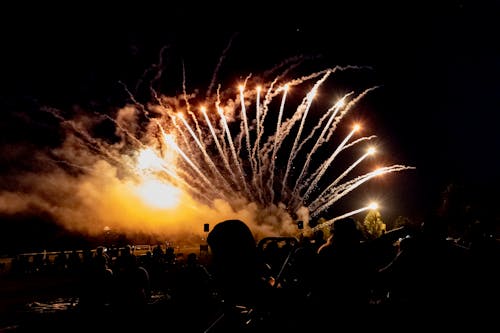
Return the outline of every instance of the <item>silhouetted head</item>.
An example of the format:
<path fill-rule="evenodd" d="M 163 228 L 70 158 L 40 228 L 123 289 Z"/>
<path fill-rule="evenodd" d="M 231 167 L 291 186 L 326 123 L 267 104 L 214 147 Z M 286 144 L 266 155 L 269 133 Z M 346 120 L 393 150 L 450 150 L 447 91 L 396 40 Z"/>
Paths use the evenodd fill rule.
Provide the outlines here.
<path fill-rule="evenodd" d="M 212 255 L 212 268 L 215 278 L 222 289 L 222 292 L 228 304 L 243 304 L 251 300 L 255 295 L 255 291 L 258 283 L 257 252 L 257 248 L 255 240 L 248 226 L 243 222 L 239 220 L 226 220 L 215 225 L 207 238 L 207 242 L 211 249 Z"/>
<path fill-rule="evenodd" d="M 336 244 L 345 244 L 356 243 L 360 241 L 360 232 L 357 227 L 356 222 L 353 218 L 348 217 L 346 218 L 340 219 L 334 222 L 333 227 L 333 239 Z"/>
<path fill-rule="evenodd" d="M 132 247 L 129 245 L 127 245 L 121 249 L 121 255 L 124 256 L 131 255 L 132 253 Z"/>
<path fill-rule="evenodd" d="M 321 230 L 316 230 L 313 235 L 314 240 L 317 242 L 324 242 L 324 237 L 325 239 L 324 232 Z"/>
<path fill-rule="evenodd" d="M 252 233 L 248 226 L 240 220 L 225 220 L 225 221 L 218 223 L 209 234 L 207 238 L 207 242 L 211 249 L 214 256 L 238 256 L 242 255 L 246 256 L 249 252 L 253 253 L 256 249 L 256 243 Z"/>
<path fill-rule="evenodd" d="M 96 249 L 97 256 L 98 255 L 103 255 L 105 251 L 104 252 L 104 247 L 102 246 L 98 246 Z"/>
<path fill-rule="evenodd" d="M 198 262 L 198 258 L 196 254 L 194 253 L 189 253 L 187 257 L 187 264 L 194 264 Z"/>

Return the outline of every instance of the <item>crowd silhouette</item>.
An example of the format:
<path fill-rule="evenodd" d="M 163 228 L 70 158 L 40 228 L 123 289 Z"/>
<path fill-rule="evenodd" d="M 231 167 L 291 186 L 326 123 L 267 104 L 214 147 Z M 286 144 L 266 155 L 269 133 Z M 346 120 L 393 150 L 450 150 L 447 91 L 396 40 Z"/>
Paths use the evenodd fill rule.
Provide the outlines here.
<path fill-rule="evenodd" d="M 326 240 L 322 232 L 298 237 L 269 237 L 257 241 L 246 223 L 240 220 L 226 220 L 216 224 L 206 239 L 211 253 L 202 262 L 196 253 L 189 253 L 185 259 L 177 255 L 174 248 L 158 244 L 144 255 L 136 256 L 131 246 L 125 246 L 111 257 L 102 245 L 94 250 L 59 252 L 51 263 L 44 260 L 43 256 L 35 256 L 31 263 L 21 256 L 12 261 L 12 274 L 38 274 L 49 271 L 53 274 L 68 274 L 75 278 L 75 313 L 84 319 L 79 324 L 87 330 L 97 323 L 104 329 L 132 330 L 150 328 L 160 323 L 171 332 L 295 332 L 321 329 L 325 326 L 348 325 L 352 328 L 373 328 L 398 319 L 413 320 L 420 323 L 440 319 L 448 324 L 458 322 L 457 317 L 443 316 L 444 312 L 458 317 L 465 313 L 470 319 L 475 310 L 495 310 L 500 294 L 499 281 L 500 248 L 498 242 L 479 220 L 471 224 L 467 239 L 455 239 L 448 236 L 446 220 L 432 215 L 419 226 L 395 228 L 374 239 L 364 238 L 355 219 L 347 218 L 335 221 Z M 155 293 L 165 295 L 161 300 L 154 300 Z M 59 327 L 46 324 L 52 332 Z M 483 323 L 487 312 L 482 312 Z"/>

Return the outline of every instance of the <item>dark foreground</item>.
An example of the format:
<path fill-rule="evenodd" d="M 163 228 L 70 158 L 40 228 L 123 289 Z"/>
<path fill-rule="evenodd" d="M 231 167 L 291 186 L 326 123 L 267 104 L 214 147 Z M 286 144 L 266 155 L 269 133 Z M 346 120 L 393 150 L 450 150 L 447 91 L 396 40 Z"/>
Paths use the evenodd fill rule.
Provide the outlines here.
<path fill-rule="evenodd" d="M 495 325 L 497 314 L 499 308 L 497 304 L 472 304 L 468 307 L 452 307 L 442 308 L 433 304 L 408 305 L 372 304 L 366 307 L 348 308 L 340 308 L 333 312 L 326 313 L 320 309 L 322 305 L 311 307 L 307 300 L 290 299 L 295 295 L 278 292 L 274 304 L 268 304 L 271 311 L 261 311 L 254 309 L 239 308 L 230 313 L 224 311 L 223 303 L 213 302 L 200 311 L 195 304 L 179 306 L 169 295 L 158 292 L 152 294 L 146 306 L 140 309 L 115 309 L 108 307 L 92 310 L 80 308 L 79 299 L 71 295 L 71 281 L 67 279 L 31 279 L 31 281 L 14 281 L 3 278 L 2 283 L 2 291 L 0 323 L 0 332 L 147 332 L 152 330 L 166 332 L 204 332 L 208 333 L 229 332 L 321 332 L 373 330 L 405 331 L 415 329 L 444 329 L 448 331 L 457 329 L 478 332 L 491 331 Z M 5 286 L 17 284 L 18 290 L 5 294 Z"/>
<path fill-rule="evenodd" d="M 354 220 L 337 220 L 329 240 L 285 237 L 264 238 L 257 245 L 248 227 L 239 220 L 228 220 L 217 225 L 207 239 L 211 252 L 207 257 L 190 253 L 185 258 L 169 248 L 164 252 L 160 245 L 145 255 L 135 255 L 127 245 L 117 254 L 110 256 L 99 246 L 95 252 L 85 251 L 80 255 L 74 251 L 68 256 L 63 250 L 51 261 L 37 256 L 28 261 L 22 256 L 12 262 L 10 273 L 0 275 L 0 332 L 146 332 L 150 331 L 219 333 L 224 332 L 321 332 L 437 330 L 482 332 L 496 330 L 500 296 L 500 241 L 481 231 L 468 244 L 447 238 L 441 224 L 434 222 L 416 230 L 397 229 L 373 239 L 361 239 Z"/>

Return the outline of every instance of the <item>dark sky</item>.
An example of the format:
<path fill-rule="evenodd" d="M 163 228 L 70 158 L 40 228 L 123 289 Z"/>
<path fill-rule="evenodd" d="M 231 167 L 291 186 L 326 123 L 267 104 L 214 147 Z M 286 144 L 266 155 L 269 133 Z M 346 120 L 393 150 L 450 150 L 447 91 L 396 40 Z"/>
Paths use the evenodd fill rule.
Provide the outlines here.
<path fill-rule="evenodd" d="M 375 114 L 372 119 L 377 135 L 383 137 L 394 161 L 417 167 L 393 183 L 397 188 L 389 195 L 411 214 L 434 207 L 438 196 L 448 184 L 455 183 L 487 195 L 489 203 L 499 199 L 500 141 L 497 131 L 500 105 L 500 50 L 498 46 L 499 6 L 497 0 L 482 4 L 475 1 L 417 2 L 402 5 L 384 4 L 363 4 L 355 1 L 347 3 L 289 4 L 281 8 L 266 8 L 264 3 L 234 4 L 234 8 L 224 8 L 215 4 L 153 5 L 122 5 L 109 8 L 76 4 L 55 8 L 18 5 L 17 9 L 3 11 L 0 36 L 1 42 L 0 68 L 2 120 L 0 124 L 2 145 L 25 140 L 41 140 L 50 145 L 50 137 L 40 128 L 25 133 L 11 115 L 18 110 L 35 110 L 41 105 L 51 105 L 64 108 L 77 104 L 99 108 L 122 104 L 124 96 L 120 81 L 133 86 L 145 69 L 157 62 L 160 48 L 169 46 L 165 60 L 170 68 L 179 68 L 179 59 L 184 60 L 189 86 L 207 85 L 218 59 L 234 32 L 238 31 L 222 72 L 228 77 L 233 69 L 243 74 L 269 68 L 287 57 L 299 54 L 322 55 L 321 62 L 326 65 L 367 65 L 373 68 L 372 77 L 366 81 L 382 85 L 380 92 L 366 100 Z M 179 90 L 181 81 L 177 78 L 162 88 Z M 1 170 L 4 174 L 13 171 L 7 166 L 14 161 L 4 159 Z"/>

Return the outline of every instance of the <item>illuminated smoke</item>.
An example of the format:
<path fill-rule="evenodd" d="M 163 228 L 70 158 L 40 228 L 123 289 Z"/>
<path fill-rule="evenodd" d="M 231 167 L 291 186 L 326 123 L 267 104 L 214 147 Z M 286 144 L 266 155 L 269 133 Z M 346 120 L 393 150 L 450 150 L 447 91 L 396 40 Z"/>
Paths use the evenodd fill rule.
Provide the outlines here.
<path fill-rule="evenodd" d="M 322 110 L 312 109 L 325 82 L 337 72 L 358 69 L 352 66 L 330 68 L 296 78 L 284 80 L 291 69 L 278 67 L 279 71 L 272 82 L 265 83 L 248 76 L 239 88 L 233 87 L 210 94 L 215 84 L 211 82 L 206 98 L 187 93 L 184 83 L 182 96 L 165 96 L 157 93 L 155 101 L 143 106 L 135 101 L 121 109 L 114 115 L 81 114 L 68 120 L 59 110 L 49 108 L 43 109 L 59 120 L 65 135 L 63 143 L 45 155 L 41 154 L 34 159 L 49 166 L 41 170 L 16 176 L 11 180 L 18 183 L 18 188 L 0 191 L 0 211 L 10 214 L 35 209 L 47 212 L 68 229 L 96 234 L 101 233 L 105 226 L 127 233 L 144 232 L 171 238 L 200 233 L 205 222 L 214 225 L 221 220 L 238 218 L 248 223 L 257 237 L 296 234 L 296 220 L 308 222 L 312 218 L 324 217 L 328 225 L 339 218 L 364 211 L 368 206 L 346 213 L 340 206 L 333 211 L 332 206 L 349 193 L 371 179 L 383 174 L 412 169 L 405 165 L 391 165 L 346 179 L 370 155 L 362 145 L 376 136 L 358 136 L 357 129 L 352 129 L 336 147 L 330 147 L 340 124 L 350 129 L 352 123 L 344 123 L 343 119 L 372 88 L 356 94 L 351 91 Z M 101 121 L 111 121 L 115 127 L 114 140 L 94 136 L 91 129 Z M 339 169 L 332 182 L 325 175 L 335 169 L 334 159 L 352 150 L 353 162 L 346 168 Z M 302 101 L 295 104 L 287 99 L 290 94 L 303 96 Z M 356 156 L 358 146 L 364 150 Z"/>

